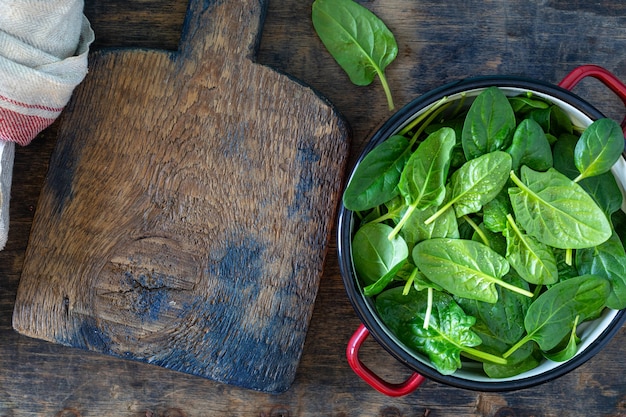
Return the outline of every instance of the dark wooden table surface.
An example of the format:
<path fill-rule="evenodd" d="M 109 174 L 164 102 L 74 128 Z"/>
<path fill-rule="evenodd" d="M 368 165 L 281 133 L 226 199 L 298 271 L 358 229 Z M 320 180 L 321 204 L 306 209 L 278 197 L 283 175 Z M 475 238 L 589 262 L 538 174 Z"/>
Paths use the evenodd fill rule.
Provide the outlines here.
<path fill-rule="evenodd" d="M 580 368 L 555 381 L 537 387 L 509 393 L 491 393 L 467 391 L 428 381 L 417 391 L 402 398 L 389 398 L 373 390 L 352 372 L 344 357 L 346 342 L 360 323 L 347 299 L 339 272 L 335 243 L 331 244 L 296 380 L 287 393 L 267 394 L 225 385 L 149 365 L 65 347 L 21 336 L 12 330 L 11 317 L 33 216 L 55 139 L 55 125 L 29 146 L 17 149 L 11 205 L 10 241 L 0 255 L 0 416 L 274 416 L 581 416 L 626 417 L 626 329 L 622 329 L 603 351 Z M 411 0 L 368 0 L 360 2 L 379 15 L 396 35 L 400 53 L 387 72 L 397 107 L 444 83 L 476 75 L 499 74 L 519 75 L 556 83 L 578 64 L 599 64 L 626 81 L 626 2 L 614 1 L 560 0 L 459 1 Z M 310 18 L 311 0 L 270 0 L 257 61 L 286 73 L 315 88 L 330 100 L 350 123 L 354 134 L 349 164 L 353 163 L 374 128 L 390 115 L 381 88 L 376 83 L 368 87 L 355 87 L 327 53 L 314 33 Z M 186 0 L 86 0 L 85 10 L 97 35 L 96 48 L 128 46 L 176 50 L 187 6 Z M 362 360 L 390 381 L 402 381 L 411 373 L 389 356 L 369 338 L 362 350 Z M 609 116 L 622 120 L 624 105 L 596 81 L 584 81 L 575 91 Z"/>

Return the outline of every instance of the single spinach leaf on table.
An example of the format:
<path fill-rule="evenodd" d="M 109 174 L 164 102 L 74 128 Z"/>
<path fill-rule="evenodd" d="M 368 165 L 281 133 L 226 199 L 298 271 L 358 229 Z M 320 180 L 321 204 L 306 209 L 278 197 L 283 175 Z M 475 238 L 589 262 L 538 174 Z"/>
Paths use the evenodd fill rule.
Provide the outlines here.
<path fill-rule="evenodd" d="M 511 178 L 517 187 L 509 188 L 509 194 L 515 215 L 516 220 L 527 233 L 546 245 L 563 249 L 576 249 L 595 246 L 605 241 L 611 236 L 612 230 L 606 215 L 588 194 L 577 184 L 553 168 L 545 172 L 536 172 L 523 165 L 521 172 L 521 180 L 511 171 Z"/>
<path fill-rule="evenodd" d="M 315 0 L 312 6 L 312 21 L 315 29 L 322 42 L 333 57 L 348 75 L 353 83 L 361 86 L 371 84 L 375 77 L 379 77 L 387 98 L 389 109 L 394 109 L 392 96 L 385 75 L 385 69 L 397 57 L 398 47 L 392 32 L 386 26 L 382 20 L 366 8 L 351 0 Z"/>
<path fill-rule="evenodd" d="M 589 126 L 585 130 L 581 135 L 574 150 L 574 162 L 580 173 L 580 174 L 574 181 L 578 182 L 582 179 L 608 172 L 619 158 L 624 150 L 624 135 L 620 126 L 613 119 L 603 118 L 595 121 Z"/>
<path fill-rule="evenodd" d="M 385 287 L 387 283 L 391 281 L 408 257 L 409 254 L 407 245 L 402 238 L 398 237 L 390 241 L 387 237 L 392 228 L 386 224 L 378 223 L 372 223 L 362 226 L 355 234 L 352 244 L 352 255 L 355 269 L 358 276 L 366 286 L 377 284 L 368 290 L 369 295 L 378 290 Z"/>
<path fill-rule="evenodd" d="M 487 302 L 495 303 L 498 299 L 496 284 L 525 295 L 532 298 L 533 294 L 521 288 L 516 287 L 502 280 L 503 276 L 509 272 L 509 264 L 506 259 L 487 246 L 479 242 L 461 239 L 438 238 L 424 241 L 417 244 L 412 251 L 412 256 L 415 264 L 427 278 L 455 296 Z"/>
<path fill-rule="evenodd" d="M 470 160 L 493 151 L 504 150 L 510 146 L 516 125 L 515 115 L 507 98 L 498 87 L 489 87 L 478 95 L 468 110 L 463 128 L 461 141 L 466 158 Z"/>
<path fill-rule="evenodd" d="M 451 374 L 461 367 L 460 353 L 467 352 L 483 360 L 490 360 L 502 363 L 506 363 L 500 357 L 479 351 L 473 348 L 481 343 L 481 339 L 470 329 L 475 321 L 474 317 L 467 315 L 449 295 L 436 291 L 433 295 L 432 312 L 429 319 L 429 326 L 424 328 L 424 323 L 428 301 L 427 291 L 411 291 L 404 296 L 401 288 L 394 288 L 381 293 L 376 299 L 376 308 L 382 320 L 399 339 L 408 347 L 427 356 L 438 371 L 445 375 Z"/>
<path fill-rule="evenodd" d="M 502 356 L 506 358 L 516 350 L 529 341 L 535 341 L 543 351 L 548 351 L 556 347 L 571 330 L 577 318 L 581 323 L 598 312 L 606 303 L 610 288 L 608 280 L 591 275 L 584 275 L 559 282 L 540 295 L 529 307 L 524 323 L 527 334 Z"/>
<path fill-rule="evenodd" d="M 592 274 L 597 276 L 606 278 L 611 284 L 611 289 L 606 303 L 608 307 L 618 310 L 626 308 L 626 252 L 617 234 L 613 233 L 611 237 L 604 243 L 592 248 L 582 249 L 576 251 L 576 264 L 578 271 L 582 274 Z"/>
<path fill-rule="evenodd" d="M 404 136 L 394 135 L 377 146 L 368 153 L 357 167 L 344 192 L 343 199 L 344 206 L 349 210 L 362 211 L 373 208 L 390 200 L 399 194 L 398 185 L 402 171 L 411 154 L 408 140 Z"/>
<path fill-rule="evenodd" d="M 477 212 L 488 202 L 497 196 L 507 182 L 509 173 L 511 169 L 511 157 L 508 153 L 501 151 L 494 151 L 471 160 L 467 162 L 452 174 L 449 181 L 450 195 L 445 202 L 433 216 L 425 221 L 429 223 L 453 206 L 457 217 Z"/>

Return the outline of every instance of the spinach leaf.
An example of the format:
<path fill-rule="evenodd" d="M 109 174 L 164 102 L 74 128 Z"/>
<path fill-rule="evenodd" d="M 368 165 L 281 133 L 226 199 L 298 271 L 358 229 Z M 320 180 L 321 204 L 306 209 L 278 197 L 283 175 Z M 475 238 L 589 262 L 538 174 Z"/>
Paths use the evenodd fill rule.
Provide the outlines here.
<path fill-rule="evenodd" d="M 605 214 L 592 199 L 582 188 L 564 175 L 552 168 L 545 172 L 536 172 L 523 165 L 521 172 L 521 180 L 511 171 L 511 178 L 517 187 L 509 188 L 509 194 L 516 219 L 521 226 L 527 233 L 543 243 L 556 248 L 569 249 L 576 249 L 594 246 L 606 241 L 612 233 L 610 224 Z"/>
<path fill-rule="evenodd" d="M 533 294 L 525 290 L 514 286 L 500 279 L 509 271 L 509 265 L 505 258 L 484 244 L 475 241 L 459 239 L 439 238 L 420 242 L 413 249 L 412 256 L 416 265 L 427 278 L 455 296 L 487 302 L 494 303 L 498 300 L 498 295 L 495 285 L 500 285 L 510 290 L 532 297 Z"/>
<path fill-rule="evenodd" d="M 595 121 L 585 129 L 577 143 L 574 152 L 574 162 L 580 173 L 580 175 L 574 180 L 577 182 L 582 179 L 608 172 L 619 158 L 624 150 L 624 135 L 620 126 L 613 119 L 603 118 Z"/>
<path fill-rule="evenodd" d="M 381 82 L 387 98 L 389 109 L 394 109 L 392 96 L 385 75 L 385 69 L 397 57 L 398 49 L 396 41 L 392 33 L 380 19 L 366 8 L 351 0 L 315 0 L 312 6 L 312 22 L 317 33 L 322 42 L 333 57 L 344 70 L 355 85 L 370 85 L 377 74 Z"/>
<path fill-rule="evenodd" d="M 585 178 L 578 182 L 585 191 L 587 191 L 605 213 L 609 216 L 621 208 L 623 197 L 620 189 L 612 172 L 607 172 L 602 174 Z M 574 162 L 574 150 L 578 141 L 577 137 L 573 135 L 564 135 L 555 143 L 553 152 L 554 158 L 554 167 L 559 171 L 568 177 L 573 180 L 579 176 L 579 172 Z"/>
<path fill-rule="evenodd" d="M 535 341 L 543 351 L 548 351 L 554 348 L 571 330 L 578 316 L 581 322 L 590 317 L 603 307 L 609 294 L 609 282 L 605 279 L 590 275 L 584 275 L 557 283 L 539 296 L 529 307 L 524 323 L 527 334 L 502 356 L 506 358 L 521 346 L 530 341 Z"/>
<path fill-rule="evenodd" d="M 623 196 L 614 175 L 610 171 L 596 176 L 586 178 L 580 181 L 579 183 L 584 190 L 588 193 L 605 213 L 609 217 L 620 209 L 623 203 Z"/>
<path fill-rule="evenodd" d="M 384 292 L 376 298 L 376 308 L 382 320 L 402 342 L 410 348 L 426 355 L 438 371 L 446 376 L 461 367 L 460 352 L 468 352 L 484 360 L 489 360 L 501 363 L 506 363 L 502 358 L 484 353 L 471 348 L 480 344 L 482 340 L 470 329 L 476 319 L 466 314 L 451 297 L 440 292 L 434 292 L 433 296 L 432 311 L 429 321 L 429 326 L 424 328 L 424 320 L 428 303 L 426 291 L 419 292 L 411 291 L 406 295 L 402 295 L 402 288 L 395 288 Z"/>
<path fill-rule="evenodd" d="M 456 142 L 456 137 L 453 129 L 444 127 L 429 135 L 418 147 L 408 161 L 401 175 L 399 186 L 400 193 L 404 197 L 406 204 L 422 210 L 428 207 L 440 205 L 445 197 L 445 181 L 447 177 L 452 149 Z"/>
<path fill-rule="evenodd" d="M 556 283 L 558 279 L 558 270 L 555 257 L 550 247 L 523 233 L 517 226 L 513 217 L 508 214 L 508 226 L 505 232 L 507 243 L 507 247 L 506 258 L 510 264 L 524 280 L 532 284 L 545 285 L 550 285 Z"/>
<path fill-rule="evenodd" d="M 579 173 L 573 161 L 574 155 L 574 149 L 579 138 L 574 135 L 566 134 L 560 136 L 553 146 L 553 167 L 572 180 L 577 177 Z"/>
<path fill-rule="evenodd" d="M 366 285 L 373 284 L 382 279 L 390 281 L 407 259 L 409 254 L 407 245 L 402 238 L 398 237 L 390 241 L 387 237 L 392 228 L 386 224 L 378 223 L 371 223 L 363 226 L 355 233 L 352 244 L 352 254 L 355 269 L 359 277 L 363 280 Z"/>
<path fill-rule="evenodd" d="M 403 217 L 398 223 L 390 236 L 392 237 L 399 232 L 415 209 L 421 210 L 441 204 L 445 196 L 445 182 L 447 177 L 450 161 L 451 152 L 456 142 L 454 130 L 447 128 L 442 128 L 429 136 L 420 144 L 407 163 L 401 175 L 400 182 L 398 186 L 401 194 L 404 198 L 408 208 Z"/>
<path fill-rule="evenodd" d="M 551 146 L 543 130 L 539 124 L 531 119 L 524 119 L 517 127 L 514 134 L 511 146 L 506 150 L 512 157 L 512 169 L 517 171 L 521 165 L 526 165 L 535 170 L 544 171 L 553 166 L 552 150 Z"/>
<path fill-rule="evenodd" d="M 411 155 L 411 151 L 408 140 L 404 137 L 399 135 L 394 135 L 377 146 L 365 156 L 354 172 L 344 192 L 343 199 L 344 206 L 349 210 L 362 211 L 373 208 L 390 200 L 399 194 L 398 185 L 402 171 Z"/>
<path fill-rule="evenodd" d="M 606 303 L 608 307 L 619 310 L 626 308 L 626 253 L 622 244 L 616 233 L 613 233 L 611 237 L 604 243 L 595 247 L 576 251 L 576 265 L 580 274 L 592 274 L 597 276 L 606 278 L 611 284 L 611 290 Z"/>
<path fill-rule="evenodd" d="M 504 150 L 510 146 L 516 125 L 515 115 L 507 98 L 501 90 L 496 87 L 489 87 L 478 95 L 468 110 L 462 133 L 462 144 L 465 156 L 469 160 L 497 150 Z"/>
<path fill-rule="evenodd" d="M 453 206 L 457 217 L 479 211 L 483 205 L 493 199 L 505 185 L 508 179 L 508 174 L 511 169 L 511 157 L 508 153 L 501 151 L 494 151 L 471 160 L 467 162 L 451 175 L 450 182 L 450 196 L 447 202 L 432 216 L 425 221 L 428 223 Z"/>

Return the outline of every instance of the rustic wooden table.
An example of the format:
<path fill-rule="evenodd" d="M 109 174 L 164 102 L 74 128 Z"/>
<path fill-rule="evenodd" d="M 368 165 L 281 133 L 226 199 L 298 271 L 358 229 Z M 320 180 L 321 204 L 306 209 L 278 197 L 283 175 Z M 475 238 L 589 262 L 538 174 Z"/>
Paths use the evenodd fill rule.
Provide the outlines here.
<path fill-rule="evenodd" d="M 331 244 L 297 376 L 291 388 L 283 394 L 268 394 L 241 389 L 149 365 L 65 347 L 21 336 L 12 330 L 11 317 L 33 216 L 55 139 L 55 125 L 31 145 L 17 150 L 11 206 L 10 241 L 0 255 L 0 416 L 261 416 L 599 416 L 626 417 L 625 359 L 626 332 L 623 328 L 602 352 L 581 367 L 554 382 L 516 392 L 492 393 L 467 391 L 428 381 L 412 395 L 392 399 L 376 392 L 354 374 L 343 357 L 347 341 L 360 323 L 346 296 L 339 272 L 335 243 Z M 384 20 L 397 37 L 400 53 L 387 72 L 397 107 L 442 84 L 476 75 L 501 74 L 519 75 L 556 83 L 577 65 L 592 63 L 601 65 L 626 81 L 626 4 L 620 1 L 534 0 L 441 2 L 433 0 L 378 0 L 361 2 Z M 310 19 L 311 1 L 291 0 L 271 0 L 269 4 L 257 61 L 287 73 L 318 90 L 334 104 L 353 128 L 351 165 L 374 128 L 389 116 L 382 89 L 376 83 L 368 87 L 355 87 L 329 56 L 314 33 Z M 187 7 L 186 0 L 86 0 L 86 12 L 98 37 L 94 48 L 133 46 L 176 50 Z M 362 360 L 390 381 L 401 381 L 411 373 L 388 355 L 369 338 L 362 350 Z M 574 90 L 609 116 L 622 120 L 624 105 L 596 81 L 585 81 Z"/>

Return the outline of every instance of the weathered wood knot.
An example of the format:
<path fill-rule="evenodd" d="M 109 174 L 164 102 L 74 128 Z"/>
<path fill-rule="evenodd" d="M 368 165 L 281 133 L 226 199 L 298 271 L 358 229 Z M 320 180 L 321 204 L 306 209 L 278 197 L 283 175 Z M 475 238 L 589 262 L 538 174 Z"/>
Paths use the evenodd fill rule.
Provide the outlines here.
<path fill-rule="evenodd" d="M 95 288 L 94 307 L 95 312 L 94 316 L 99 318 L 99 327 L 111 341 L 111 349 L 121 354 L 129 350 L 144 349 L 148 343 L 155 343 L 170 336 L 172 332 L 176 332 L 185 315 L 189 312 L 190 297 L 202 274 L 200 262 L 194 254 L 190 253 L 174 240 L 167 238 L 150 236 L 141 238 L 116 248 L 110 259 L 100 271 Z"/>

